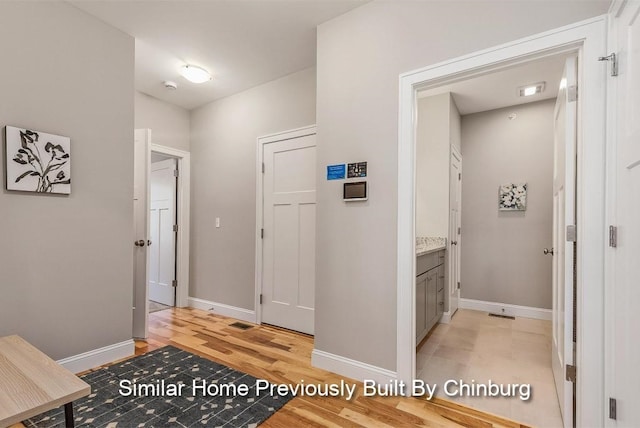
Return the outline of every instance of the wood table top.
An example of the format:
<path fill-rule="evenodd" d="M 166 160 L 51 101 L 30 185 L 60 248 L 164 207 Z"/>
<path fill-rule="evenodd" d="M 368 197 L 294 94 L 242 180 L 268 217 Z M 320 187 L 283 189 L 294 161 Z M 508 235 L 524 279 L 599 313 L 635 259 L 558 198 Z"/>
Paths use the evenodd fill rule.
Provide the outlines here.
<path fill-rule="evenodd" d="M 52 409 L 63 405 L 90 394 L 90 386 L 79 378 L 17 335 L 0 337 L 0 427 L 9 426 Z"/>

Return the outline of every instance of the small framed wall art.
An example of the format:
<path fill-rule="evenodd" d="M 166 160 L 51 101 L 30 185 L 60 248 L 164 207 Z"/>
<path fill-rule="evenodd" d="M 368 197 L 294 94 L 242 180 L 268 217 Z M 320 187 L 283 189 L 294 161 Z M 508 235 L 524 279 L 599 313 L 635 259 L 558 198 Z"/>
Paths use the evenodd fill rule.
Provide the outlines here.
<path fill-rule="evenodd" d="M 517 184 L 510 183 L 508 184 L 499 185 L 499 211 L 525 211 L 527 202 L 527 183 Z"/>
<path fill-rule="evenodd" d="M 22 128 L 6 126 L 6 166 L 7 190 L 43 193 L 70 194 L 71 190 L 71 165 L 70 138 Z"/>

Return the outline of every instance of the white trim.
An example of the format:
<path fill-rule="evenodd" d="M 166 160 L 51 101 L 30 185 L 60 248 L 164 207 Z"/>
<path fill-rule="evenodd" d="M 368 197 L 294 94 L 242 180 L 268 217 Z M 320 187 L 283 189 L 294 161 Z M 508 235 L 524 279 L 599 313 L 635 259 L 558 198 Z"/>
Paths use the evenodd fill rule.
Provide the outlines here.
<path fill-rule="evenodd" d="M 188 299 L 188 306 L 192 308 L 209 311 L 215 314 L 221 315 L 252 323 L 256 323 L 256 316 L 255 311 L 237 307 L 193 297 L 189 296 Z"/>
<path fill-rule="evenodd" d="M 415 188 L 415 156 L 416 94 L 418 90 L 441 85 L 448 81 L 460 79 L 563 52 L 578 52 L 580 68 L 580 104 L 578 142 L 577 226 L 578 230 L 578 304 L 577 318 L 578 326 L 577 363 L 579 380 L 577 387 L 577 426 L 604 426 L 603 365 L 604 342 L 603 283 L 605 232 L 604 228 L 605 152 L 605 96 L 606 66 L 594 60 L 599 56 L 606 55 L 606 15 L 594 18 L 447 61 L 401 75 L 399 81 L 398 199 L 397 232 L 397 378 L 410 383 L 415 375 Z"/>
<path fill-rule="evenodd" d="M 176 307 L 184 307 L 188 306 L 190 253 L 190 153 L 185 151 L 152 143 L 150 146 L 150 151 L 171 156 L 177 159 L 179 173 L 177 187 L 178 196 L 177 207 L 178 228 L 177 237 L 176 260 L 177 279 L 178 283 L 176 290 Z"/>
<path fill-rule="evenodd" d="M 78 373 L 110 363 L 128 357 L 133 356 L 135 352 L 135 344 L 133 339 L 124 341 L 62 359 L 56 362 L 73 373 Z"/>
<path fill-rule="evenodd" d="M 262 269 L 263 253 L 261 233 L 263 226 L 263 176 L 262 166 L 264 161 L 263 148 L 265 144 L 312 135 L 316 135 L 316 125 L 312 125 L 304 127 L 263 136 L 257 138 L 256 149 L 257 153 L 256 158 L 256 226 L 255 231 L 256 235 L 255 248 L 255 295 L 254 299 L 255 315 L 255 322 L 261 325 L 261 311 L 260 296 L 262 288 Z"/>
<path fill-rule="evenodd" d="M 544 320 L 552 320 L 552 310 L 548 309 L 533 307 L 486 301 L 462 298 L 459 299 L 459 308 L 475 310 L 504 315 Z"/>
<path fill-rule="evenodd" d="M 360 381 L 369 380 L 373 380 L 379 384 L 388 384 L 390 380 L 396 379 L 396 373 L 392 371 L 334 354 L 315 349 L 312 352 L 312 366 L 326 370 L 347 377 Z"/>

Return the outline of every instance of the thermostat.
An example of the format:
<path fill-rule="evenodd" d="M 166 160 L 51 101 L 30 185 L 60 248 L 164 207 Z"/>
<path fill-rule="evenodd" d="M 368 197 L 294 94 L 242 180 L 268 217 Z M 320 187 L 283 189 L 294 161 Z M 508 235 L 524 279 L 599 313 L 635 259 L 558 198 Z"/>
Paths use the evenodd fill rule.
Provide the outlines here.
<path fill-rule="evenodd" d="M 367 181 L 361 181 L 359 182 L 348 182 L 343 184 L 343 201 L 364 201 L 368 199 Z"/>

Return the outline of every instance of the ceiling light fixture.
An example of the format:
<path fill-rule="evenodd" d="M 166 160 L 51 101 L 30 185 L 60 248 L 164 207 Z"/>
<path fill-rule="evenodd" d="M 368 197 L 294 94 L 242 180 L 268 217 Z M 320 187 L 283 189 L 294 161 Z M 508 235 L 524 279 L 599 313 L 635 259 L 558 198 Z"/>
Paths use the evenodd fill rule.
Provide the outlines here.
<path fill-rule="evenodd" d="M 543 92 L 545 87 L 545 82 L 541 82 L 537 83 L 523 86 L 518 88 L 518 96 L 523 97 L 535 95 Z"/>
<path fill-rule="evenodd" d="M 197 66 L 187 64 L 181 67 L 180 72 L 181 75 L 188 80 L 194 83 L 203 83 L 208 81 L 212 79 L 212 77 L 207 70 Z"/>

